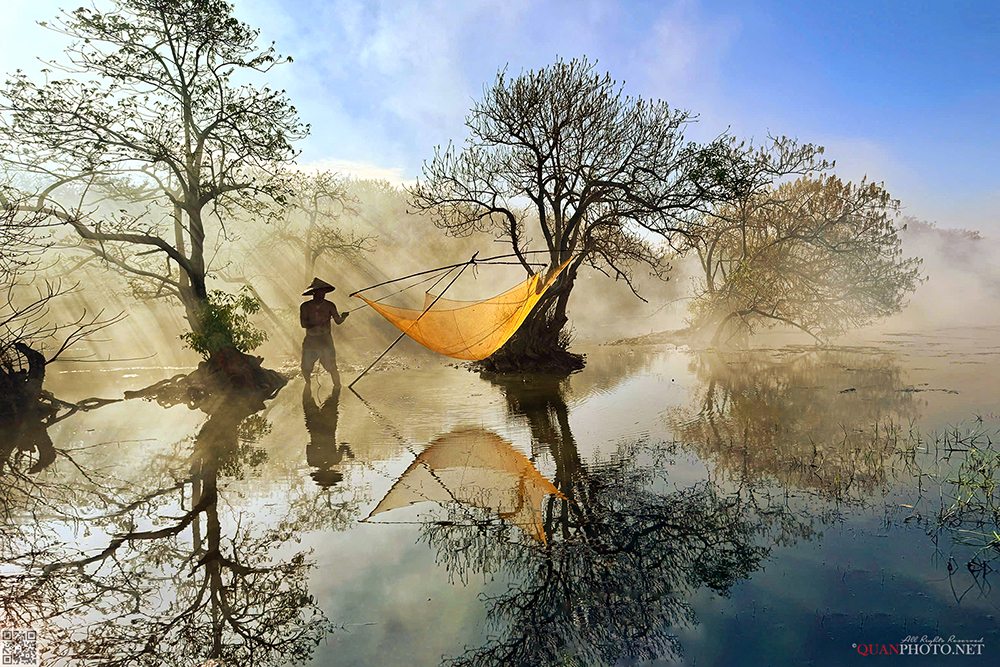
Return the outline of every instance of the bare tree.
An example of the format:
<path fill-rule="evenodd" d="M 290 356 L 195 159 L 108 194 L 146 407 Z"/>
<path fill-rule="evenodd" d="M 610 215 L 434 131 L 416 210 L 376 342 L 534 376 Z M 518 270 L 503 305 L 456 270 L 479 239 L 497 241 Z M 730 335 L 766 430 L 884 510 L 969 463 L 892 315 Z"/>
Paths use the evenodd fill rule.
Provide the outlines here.
<path fill-rule="evenodd" d="M 689 112 L 673 110 L 664 102 L 627 97 L 609 75 L 596 74 L 594 65 L 585 59 L 555 64 L 511 79 L 501 70 L 495 83 L 473 107 L 466 122 L 471 134 L 462 150 L 437 148 L 434 158 L 424 166 L 424 178 L 409 191 L 415 208 L 432 212 L 438 226 L 457 236 L 484 232 L 508 243 L 529 273 L 533 272 L 524 254 L 538 234 L 553 265 L 573 260 L 515 336 L 482 366 L 489 371 L 543 370 L 570 372 L 583 366 L 582 357 L 568 353 L 565 333 L 569 298 L 580 267 L 587 265 L 630 283 L 634 266 L 645 265 L 661 276 L 666 269 L 662 253 L 651 241 L 650 231 L 680 247 L 696 220 L 689 214 L 722 194 L 726 173 L 720 152 L 724 140 L 705 147 L 683 142 L 682 129 L 694 119 Z"/>
<path fill-rule="evenodd" d="M 348 258 L 356 258 L 363 252 L 370 252 L 374 250 L 377 237 L 349 231 L 340 223 L 342 215 L 357 216 L 359 199 L 350 192 L 348 181 L 334 172 L 324 171 L 312 174 L 298 172 L 294 175 L 292 183 L 294 194 L 289 201 L 289 207 L 278 226 L 277 235 L 282 241 L 298 250 L 303 256 L 303 285 L 307 285 L 315 275 L 317 262 L 324 256 L 342 256 Z"/>
<path fill-rule="evenodd" d="M 260 218 L 275 215 L 288 191 L 280 166 L 296 156 L 291 143 L 308 132 L 282 91 L 233 82 L 233 77 L 263 72 L 290 60 L 256 44 L 258 33 L 232 16 L 232 6 L 223 0 L 113 0 L 113 9 L 105 11 L 84 7 L 64 14 L 50 28 L 74 40 L 66 51 L 68 62 L 43 71 L 48 81 L 38 85 L 21 72 L 12 75 L 0 95 L 0 129 L 6 162 L 45 181 L 26 210 L 47 212 L 76 231 L 82 248 L 135 279 L 181 298 L 192 327 L 198 327 L 198 314 L 209 296 L 206 287 L 212 242 L 225 233 L 225 219 L 238 209 Z M 110 213 L 91 203 L 98 201 L 141 203 L 142 209 Z M 58 196 L 71 190 L 77 203 L 60 207 Z"/>

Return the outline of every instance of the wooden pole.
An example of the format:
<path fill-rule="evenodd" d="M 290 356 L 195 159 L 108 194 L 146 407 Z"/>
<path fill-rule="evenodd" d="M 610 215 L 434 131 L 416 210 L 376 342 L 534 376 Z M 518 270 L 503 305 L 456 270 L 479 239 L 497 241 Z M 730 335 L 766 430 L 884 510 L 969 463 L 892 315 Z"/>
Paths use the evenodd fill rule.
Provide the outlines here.
<path fill-rule="evenodd" d="M 460 276 L 469 265 L 475 263 L 478 250 L 467 263 L 463 265 L 455 265 L 455 267 L 462 266 L 462 269 L 421 313 L 407 329 L 407 330 L 418 322 L 423 315 L 426 314 Z M 385 350 L 378 358 L 374 361 L 356 378 L 348 385 L 349 389 L 374 367 L 406 334 L 404 330 Z"/>

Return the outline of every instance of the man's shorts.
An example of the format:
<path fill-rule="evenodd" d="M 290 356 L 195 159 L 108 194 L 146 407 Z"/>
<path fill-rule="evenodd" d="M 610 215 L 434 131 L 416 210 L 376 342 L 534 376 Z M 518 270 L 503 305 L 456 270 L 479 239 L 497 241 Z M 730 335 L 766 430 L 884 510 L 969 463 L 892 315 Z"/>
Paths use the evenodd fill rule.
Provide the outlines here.
<path fill-rule="evenodd" d="M 325 368 L 330 369 L 331 363 L 335 369 L 336 357 L 336 353 L 332 337 L 332 335 L 323 335 L 319 336 L 307 335 L 303 341 L 302 350 L 302 366 L 305 368 L 311 368 L 318 361 L 322 363 Z"/>

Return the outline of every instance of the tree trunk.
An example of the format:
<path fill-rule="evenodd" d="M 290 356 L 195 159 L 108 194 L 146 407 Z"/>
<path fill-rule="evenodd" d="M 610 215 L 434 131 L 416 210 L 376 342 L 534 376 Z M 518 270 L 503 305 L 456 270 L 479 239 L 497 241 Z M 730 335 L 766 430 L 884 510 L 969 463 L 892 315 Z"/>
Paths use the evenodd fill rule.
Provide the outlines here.
<path fill-rule="evenodd" d="M 569 335 L 564 330 L 568 320 L 566 313 L 569 298 L 575 279 L 575 267 L 570 267 L 545 294 L 518 330 L 502 347 L 489 357 L 475 364 L 474 368 L 483 372 L 499 374 L 514 374 L 521 373 L 566 376 L 585 367 L 585 356 L 569 352 Z"/>
<path fill-rule="evenodd" d="M 208 302 L 203 275 L 199 281 L 195 281 L 194 276 L 190 276 L 192 284 L 184 285 L 182 283 L 180 290 L 180 298 L 185 311 L 185 316 L 192 331 L 196 333 L 202 333 L 201 317 L 204 309 Z M 200 290 L 196 289 L 194 283 L 200 283 Z"/>
<path fill-rule="evenodd" d="M 749 333 L 744 323 L 739 318 L 751 313 L 753 311 L 735 311 L 727 314 L 721 320 L 715 319 L 705 325 L 705 327 L 710 326 L 716 322 L 718 323 L 710 343 L 711 347 L 719 347 L 723 342 L 721 337 L 725 334 L 729 334 L 724 342 L 727 346 L 731 341 L 735 339 L 735 346 L 741 348 L 745 349 L 749 347 Z"/>
<path fill-rule="evenodd" d="M 22 419 L 36 408 L 41 397 L 46 363 L 44 356 L 21 342 L 15 342 L 13 347 L 25 360 L 27 368 L 18 370 L 13 364 L 9 367 L 0 366 L 0 422 L 13 422 Z"/>
<path fill-rule="evenodd" d="M 733 312 L 726 315 L 718 324 L 710 343 L 714 347 L 718 347 L 721 341 L 721 337 L 726 327 L 732 319 L 738 316 L 738 312 Z"/>
<path fill-rule="evenodd" d="M 22 355 L 27 364 L 27 369 L 16 369 L 12 366 L 0 365 L 0 475 L 4 474 L 4 465 L 16 466 L 11 456 L 17 449 L 26 452 L 37 452 L 37 457 L 27 474 L 36 474 L 56 460 L 56 450 L 47 433 L 47 425 L 44 419 L 55 411 L 42 400 L 42 389 L 45 372 L 46 361 L 43 355 L 21 342 L 15 342 L 13 348 Z"/>
<path fill-rule="evenodd" d="M 201 332 L 201 315 L 208 302 L 206 279 L 206 266 L 204 256 L 204 247 L 205 233 L 200 209 L 195 210 L 188 210 L 191 245 L 190 254 L 190 263 L 191 269 L 187 274 L 187 281 L 182 281 L 180 293 L 188 321 L 193 331 L 197 333 Z"/>

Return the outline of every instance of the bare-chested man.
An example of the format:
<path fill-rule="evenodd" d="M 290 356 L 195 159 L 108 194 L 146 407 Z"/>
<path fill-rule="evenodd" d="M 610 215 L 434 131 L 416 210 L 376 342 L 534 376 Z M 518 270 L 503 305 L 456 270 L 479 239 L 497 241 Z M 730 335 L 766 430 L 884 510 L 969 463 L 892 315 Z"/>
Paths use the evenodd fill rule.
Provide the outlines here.
<path fill-rule="evenodd" d="M 313 295 L 313 299 L 302 304 L 300 308 L 300 322 L 302 327 L 306 329 L 306 335 L 303 341 L 302 358 L 302 370 L 305 380 L 309 383 L 315 363 L 319 361 L 330 374 L 336 388 L 341 384 L 336 362 L 336 353 L 332 337 L 331 318 L 339 325 L 348 317 L 348 312 L 339 313 L 333 303 L 325 299 L 326 294 L 335 290 L 333 286 L 315 277 L 309 289 L 304 292 L 303 296 Z"/>

